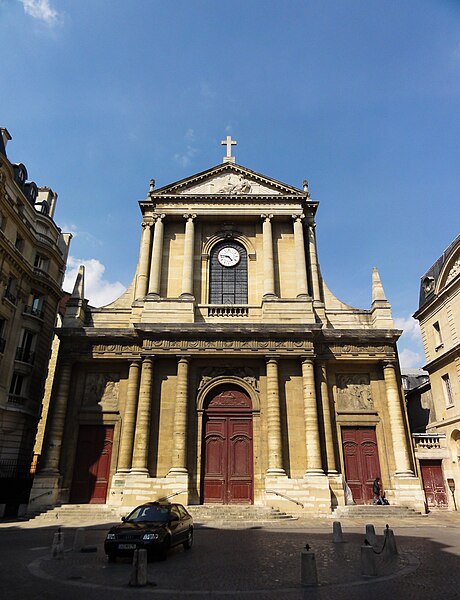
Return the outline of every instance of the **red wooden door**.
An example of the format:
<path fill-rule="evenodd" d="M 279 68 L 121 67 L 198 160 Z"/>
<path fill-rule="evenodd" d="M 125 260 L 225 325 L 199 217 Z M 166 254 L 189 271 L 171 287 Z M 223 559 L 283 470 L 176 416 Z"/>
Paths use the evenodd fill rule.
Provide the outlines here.
<path fill-rule="evenodd" d="M 80 425 L 70 498 L 71 503 L 105 503 L 106 499 L 109 480 L 113 438 L 113 426 L 93 425 Z"/>
<path fill-rule="evenodd" d="M 240 503 L 249 504 L 253 502 L 253 438 L 251 404 L 249 397 L 241 391 L 220 388 L 209 402 L 205 417 L 204 446 L 204 452 L 203 503 L 236 504 Z"/>
<path fill-rule="evenodd" d="M 420 461 L 421 471 L 424 489 L 428 507 L 431 508 L 448 508 L 448 502 L 442 470 L 441 461 Z"/>
<path fill-rule="evenodd" d="M 368 504 L 373 502 L 372 484 L 375 478 L 380 476 L 380 469 L 377 446 L 375 428 L 371 427 L 344 427 L 342 430 L 343 452 L 345 465 L 345 473 L 346 481 L 352 492 L 354 500 L 356 504 Z"/>

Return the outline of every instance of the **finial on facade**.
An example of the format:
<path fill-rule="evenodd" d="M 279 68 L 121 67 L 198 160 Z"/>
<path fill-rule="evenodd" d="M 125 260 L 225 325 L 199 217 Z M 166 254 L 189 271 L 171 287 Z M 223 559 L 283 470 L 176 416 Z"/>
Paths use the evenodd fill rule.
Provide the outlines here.
<path fill-rule="evenodd" d="M 73 290 L 71 297 L 73 299 L 84 300 L 84 283 L 85 269 L 84 265 L 80 265 L 79 269 Z"/>
<path fill-rule="evenodd" d="M 383 286 L 381 282 L 378 270 L 376 267 L 373 267 L 372 272 L 372 302 L 377 301 L 387 301 L 385 294 Z"/>
<path fill-rule="evenodd" d="M 309 184 L 307 179 L 304 179 L 303 182 L 303 191 L 306 192 L 308 198 L 309 196 L 310 198 L 309 188 Z"/>
<path fill-rule="evenodd" d="M 149 191 L 150 193 L 154 191 L 155 185 L 155 179 L 150 179 L 150 184 Z"/>
<path fill-rule="evenodd" d="M 223 163 L 229 162 L 230 163 L 235 163 L 235 157 L 233 157 L 231 152 L 232 148 L 231 149 L 232 145 L 237 145 L 237 143 L 234 139 L 233 141 L 230 135 L 226 137 L 226 140 L 221 140 L 221 145 L 226 145 L 226 155 L 223 159 Z"/>

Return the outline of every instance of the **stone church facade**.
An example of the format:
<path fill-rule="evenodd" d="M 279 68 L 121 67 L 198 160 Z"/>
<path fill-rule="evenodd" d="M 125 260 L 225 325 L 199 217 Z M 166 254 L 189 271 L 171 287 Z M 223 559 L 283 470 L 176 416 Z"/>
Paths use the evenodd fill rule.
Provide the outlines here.
<path fill-rule="evenodd" d="M 102 503 L 127 509 L 143 502 L 171 496 L 185 504 L 212 503 L 270 505 L 293 511 L 328 513 L 335 505 L 344 505 L 346 481 L 357 503 L 372 503 L 372 480 L 379 474 L 391 503 L 423 508 L 423 495 L 414 465 L 402 395 L 396 341 L 398 337 L 377 271 L 372 273 L 372 304 L 370 310 L 355 309 L 339 301 L 328 289 L 322 277 L 317 256 L 315 219 L 318 203 L 310 197 L 307 181 L 300 190 L 235 164 L 229 138 L 224 163 L 157 190 L 153 179 L 146 199 L 139 202 L 142 215 L 139 261 L 131 287 L 110 306 L 91 308 L 84 299 L 84 270 L 80 272 L 59 333 L 60 349 L 39 472 L 35 479 L 33 493 L 43 504 L 72 503 Z"/>

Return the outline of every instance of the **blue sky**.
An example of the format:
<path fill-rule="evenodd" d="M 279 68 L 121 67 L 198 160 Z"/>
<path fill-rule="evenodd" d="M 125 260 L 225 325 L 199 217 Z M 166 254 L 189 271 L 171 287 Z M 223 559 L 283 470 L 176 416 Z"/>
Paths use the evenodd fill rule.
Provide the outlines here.
<path fill-rule="evenodd" d="M 223 152 L 220 141 L 229 133 L 239 142 L 234 153 L 238 163 L 297 187 L 308 177 L 313 198 L 321 201 L 317 215 L 319 255 L 323 276 L 334 293 L 352 305 L 368 309 L 371 299 L 371 269 L 377 266 L 398 324 L 406 329 L 399 346 L 404 366 L 420 366 L 425 362 L 417 330 L 409 316 L 417 309 L 419 279 L 460 231 L 458 215 L 460 115 L 460 0 L 234 0 L 225 3 L 212 0 L 0 0 L 0 123 L 14 136 L 7 149 L 10 160 L 25 163 L 31 179 L 60 193 L 56 220 L 63 230 L 74 232 L 68 272 L 71 279 L 80 261 L 87 263 L 87 295 L 94 305 L 111 300 L 129 284 L 135 269 L 139 247 L 140 217 L 137 201 L 145 197 L 151 177 L 161 186 L 221 163 Z"/>

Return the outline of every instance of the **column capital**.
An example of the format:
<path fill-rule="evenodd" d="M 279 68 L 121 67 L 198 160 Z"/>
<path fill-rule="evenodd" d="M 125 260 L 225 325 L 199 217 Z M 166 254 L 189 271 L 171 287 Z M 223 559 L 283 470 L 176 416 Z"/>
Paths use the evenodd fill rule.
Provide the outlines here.
<path fill-rule="evenodd" d="M 152 217 L 155 222 L 161 221 L 160 222 L 164 219 L 166 215 L 163 213 L 161 214 L 154 214 Z"/>
<path fill-rule="evenodd" d="M 300 357 L 302 364 L 307 364 L 314 365 L 316 361 L 314 356 L 301 355 Z"/>
<path fill-rule="evenodd" d="M 295 221 L 300 221 L 302 224 L 302 222 L 305 218 L 305 215 L 303 214 L 292 214 L 292 219 Z"/>
<path fill-rule="evenodd" d="M 144 355 L 141 360 L 142 364 L 143 363 L 148 361 L 152 363 L 155 361 L 156 355 Z M 134 361 L 132 362 L 137 362 L 135 361 Z"/>
<path fill-rule="evenodd" d="M 382 365 L 383 369 L 386 369 L 391 368 L 394 370 L 396 370 L 396 363 L 395 361 L 387 360 L 386 361 L 382 361 Z"/>
<path fill-rule="evenodd" d="M 150 229 L 152 225 L 152 223 L 144 221 L 141 224 L 141 226 L 143 230 Z"/>
<path fill-rule="evenodd" d="M 190 354 L 185 354 L 187 355 L 176 355 L 176 359 L 177 358 L 179 363 L 182 362 L 190 362 L 192 357 L 191 356 Z"/>
<path fill-rule="evenodd" d="M 276 363 L 280 360 L 281 356 L 277 354 L 273 354 L 275 355 L 267 355 L 266 354 L 265 359 L 267 363 L 273 362 L 277 362 Z"/>
<path fill-rule="evenodd" d="M 274 217 L 274 215 L 272 214 L 262 213 L 260 216 L 261 219 L 271 221 Z"/>
<path fill-rule="evenodd" d="M 183 218 L 187 220 L 188 221 L 193 221 L 198 216 L 195 214 L 189 213 L 185 213 L 184 215 L 183 213 Z"/>

